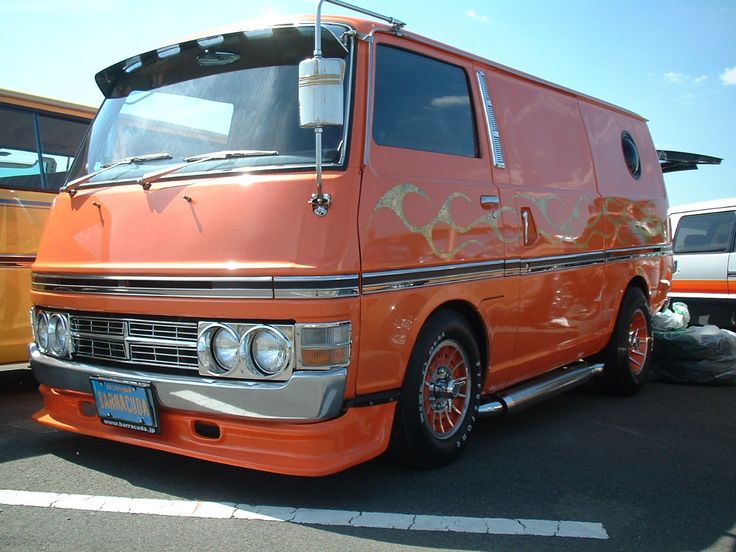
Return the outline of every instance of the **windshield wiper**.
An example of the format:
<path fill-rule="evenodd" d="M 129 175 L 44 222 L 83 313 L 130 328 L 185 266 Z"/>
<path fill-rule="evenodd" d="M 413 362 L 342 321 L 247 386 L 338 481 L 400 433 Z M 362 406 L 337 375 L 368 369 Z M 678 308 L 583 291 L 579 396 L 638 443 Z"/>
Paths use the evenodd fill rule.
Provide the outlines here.
<path fill-rule="evenodd" d="M 161 152 L 157 153 L 132 156 L 103 165 L 100 169 L 70 182 L 63 187 L 60 191 L 69 193 L 70 196 L 74 196 L 78 188 L 88 182 L 96 176 L 117 166 L 132 164 L 137 164 L 166 159 L 173 159 L 172 155 L 166 152 Z"/>
<path fill-rule="evenodd" d="M 279 155 L 278 151 L 272 150 L 225 150 L 192 156 L 185 158 L 183 163 L 157 171 L 149 173 L 138 178 L 136 182 L 140 184 L 144 189 L 148 189 L 154 181 L 191 165 L 208 161 L 252 157 L 275 156 Z"/>

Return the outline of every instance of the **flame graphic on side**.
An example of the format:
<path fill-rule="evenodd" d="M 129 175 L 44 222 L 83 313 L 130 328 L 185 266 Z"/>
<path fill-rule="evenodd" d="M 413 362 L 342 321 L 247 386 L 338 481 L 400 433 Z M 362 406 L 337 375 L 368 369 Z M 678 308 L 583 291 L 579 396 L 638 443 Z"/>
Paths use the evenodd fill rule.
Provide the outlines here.
<path fill-rule="evenodd" d="M 434 254 L 444 260 L 450 259 L 471 245 L 477 245 L 482 248 L 484 244 L 478 239 L 468 239 L 462 242 L 450 251 L 440 251 L 432 236 L 433 230 L 437 225 L 443 223 L 447 225 L 455 232 L 460 235 L 466 234 L 472 230 L 483 224 L 490 226 L 497 238 L 501 241 L 506 241 L 499 228 L 498 217 L 491 213 L 485 214 L 466 226 L 459 225 L 453 220 L 450 209 L 453 202 L 457 200 L 461 200 L 471 204 L 470 198 L 463 193 L 455 192 L 449 195 L 439 209 L 437 215 L 428 223 L 421 226 L 411 223 L 408 219 L 404 210 L 404 200 L 410 194 L 417 194 L 426 200 L 433 209 L 437 211 L 437 206 L 422 189 L 412 184 L 400 184 L 387 191 L 376 204 L 373 214 L 382 209 L 388 209 L 394 212 L 408 230 L 412 233 L 422 235 Z"/>

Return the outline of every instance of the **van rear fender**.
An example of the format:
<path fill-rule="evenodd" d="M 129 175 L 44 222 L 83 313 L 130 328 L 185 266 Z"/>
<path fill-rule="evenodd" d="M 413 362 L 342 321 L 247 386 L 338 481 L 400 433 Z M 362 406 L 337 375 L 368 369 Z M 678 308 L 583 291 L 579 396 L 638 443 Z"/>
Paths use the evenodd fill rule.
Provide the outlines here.
<path fill-rule="evenodd" d="M 612 332 L 619 315 L 623 299 L 629 289 L 636 288 L 640 289 L 650 303 L 650 309 L 654 312 L 653 308 L 651 305 L 652 297 L 650 293 L 650 289 L 646 279 L 643 275 L 640 274 L 632 277 L 627 286 L 620 289 L 616 296 L 615 315 L 609 318 L 609 335 Z"/>

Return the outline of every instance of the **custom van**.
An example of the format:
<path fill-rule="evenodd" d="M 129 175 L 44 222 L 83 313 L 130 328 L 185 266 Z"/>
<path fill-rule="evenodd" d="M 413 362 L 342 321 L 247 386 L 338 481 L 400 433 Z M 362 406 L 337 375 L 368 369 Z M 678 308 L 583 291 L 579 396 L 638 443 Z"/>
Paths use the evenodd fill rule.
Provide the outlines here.
<path fill-rule="evenodd" d="M 237 466 L 310 477 L 334 473 L 387 452 L 404 464 L 429 468 L 450 463 L 464 450 L 480 418 L 507 414 L 594 377 L 609 394 L 634 394 L 645 381 L 652 348 L 650 314 L 665 303 L 673 269 L 666 221 L 667 199 L 658 157 L 644 119 L 631 112 L 409 32 L 401 21 L 350 5 L 373 19 L 321 16 L 321 1 L 316 15 L 269 26 L 239 26 L 205 34 L 132 57 L 101 71 L 95 78 L 105 99 L 68 182 L 55 201 L 33 269 L 33 322 L 32 367 L 45 403 L 34 419 L 47 426 Z"/>
<path fill-rule="evenodd" d="M 701 325 L 710 324 L 729 329 L 736 329 L 736 198 L 725 199 L 687 204 L 671 208 L 669 214 L 674 236 L 673 243 L 676 266 L 670 293 L 670 299 L 686 303 L 690 312 L 692 323 Z"/>

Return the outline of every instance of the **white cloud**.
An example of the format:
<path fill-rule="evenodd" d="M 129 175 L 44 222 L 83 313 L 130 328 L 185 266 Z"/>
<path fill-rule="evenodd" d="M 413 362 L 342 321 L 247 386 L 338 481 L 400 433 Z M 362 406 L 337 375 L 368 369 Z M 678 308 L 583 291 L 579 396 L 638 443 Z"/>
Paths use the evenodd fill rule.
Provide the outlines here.
<path fill-rule="evenodd" d="M 688 78 L 686 74 L 675 72 L 668 72 L 664 74 L 665 80 L 671 83 L 678 84 L 684 83 Z"/>
<path fill-rule="evenodd" d="M 695 85 L 699 85 L 707 81 L 709 77 L 706 75 L 701 75 L 696 77 L 692 77 L 686 74 L 672 71 L 663 74 L 664 80 L 670 83 L 680 85 L 686 85 L 690 84 Z"/>
<path fill-rule="evenodd" d="M 734 67 L 726 68 L 720 76 L 720 78 L 725 86 L 731 86 L 736 85 L 736 66 Z"/>
<path fill-rule="evenodd" d="M 483 23 L 490 23 L 490 19 L 487 16 L 479 14 L 474 10 L 470 9 L 465 12 L 465 15 L 470 18 L 475 19 Z"/>

